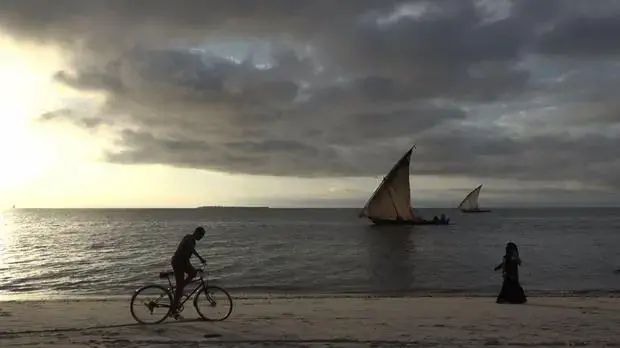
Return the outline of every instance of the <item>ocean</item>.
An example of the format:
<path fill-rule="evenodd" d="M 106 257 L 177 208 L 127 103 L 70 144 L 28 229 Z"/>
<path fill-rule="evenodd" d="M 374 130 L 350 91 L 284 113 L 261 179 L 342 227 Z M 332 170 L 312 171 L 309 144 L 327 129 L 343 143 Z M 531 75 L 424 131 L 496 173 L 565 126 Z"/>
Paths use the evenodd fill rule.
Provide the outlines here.
<path fill-rule="evenodd" d="M 521 282 L 528 294 L 547 295 L 574 294 L 609 294 L 620 290 L 620 275 L 613 272 L 620 267 L 620 208 L 497 209 L 488 214 L 463 214 L 454 209 L 418 209 L 425 218 L 445 212 L 454 224 L 449 226 L 371 226 L 367 220 L 357 218 L 358 209 L 298 209 L 208 208 L 204 209 L 158 209 L 10 210 L 3 212 L 0 224 L 0 299 L 31 297 L 130 296 L 133 290 L 144 284 L 166 282 L 158 279 L 158 272 L 168 270 L 170 258 L 181 237 L 199 225 L 204 225 L 208 233 L 197 245 L 197 250 L 208 260 L 209 280 L 240 296 L 306 294 L 414 295 L 419 294 L 495 295 L 501 287 L 501 273 L 492 270 L 501 260 L 506 242 L 514 241 L 519 247 L 523 265 L 520 269 Z"/>

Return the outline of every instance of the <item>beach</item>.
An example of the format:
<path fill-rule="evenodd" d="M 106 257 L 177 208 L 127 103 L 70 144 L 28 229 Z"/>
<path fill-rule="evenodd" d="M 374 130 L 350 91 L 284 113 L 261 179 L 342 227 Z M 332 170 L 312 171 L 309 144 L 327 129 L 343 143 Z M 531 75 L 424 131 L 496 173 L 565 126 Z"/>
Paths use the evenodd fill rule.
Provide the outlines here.
<path fill-rule="evenodd" d="M 136 324 L 129 312 L 129 299 L 86 300 L 10 301 L 0 303 L 0 347 L 6 347 L 275 347 L 284 346 L 325 347 L 384 347 L 389 346 L 456 347 L 507 346 L 548 347 L 569 346 L 620 346 L 620 299 L 612 297 L 531 297 L 525 305 L 497 305 L 492 297 L 302 297 L 273 298 L 268 297 L 236 299 L 232 315 L 224 322 L 200 322 L 193 307 L 187 307 L 183 313 L 185 319 L 178 321 L 167 319 L 163 324 L 147 325 Z"/>
<path fill-rule="evenodd" d="M 560 210 L 496 210 L 485 218 L 448 213 L 456 224 L 440 228 L 427 226 L 376 228 L 354 218 L 358 210 L 276 209 L 194 209 L 132 210 L 22 210 L 5 213 L 0 232 L 0 347 L 399 347 L 403 346 L 444 347 L 518 346 L 527 347 L 620 346 L 620 302 L 617 297 L 620 279 L 614 272 L 620 263 L 618 255 L 620 216 L 618 209 Z M 147 283 L 166 284 L 158 272 L 170 270 L 170 257 L 182 235 L 208 221 L 209 233 L 196 247 L 208 261 L 208 281 L 230 291 L 236 302 L 231 316 L 224 322 L 200 322 L 192 305 L 186 306 L 182 322 L 169 319 L 160 325 L 137 325 L 129 312 L 129 297 L 135 289 Z M 492 272 L 501 259 L 506 241 L 516 241 L 524 264 L 519 268 L 521 283 L 530 299 L 526 305 L 497 305 L 494 300 L 502 285 L 501 272 Z M 427 210 L 423 215 L 432 217 L 442 211 Z"/>

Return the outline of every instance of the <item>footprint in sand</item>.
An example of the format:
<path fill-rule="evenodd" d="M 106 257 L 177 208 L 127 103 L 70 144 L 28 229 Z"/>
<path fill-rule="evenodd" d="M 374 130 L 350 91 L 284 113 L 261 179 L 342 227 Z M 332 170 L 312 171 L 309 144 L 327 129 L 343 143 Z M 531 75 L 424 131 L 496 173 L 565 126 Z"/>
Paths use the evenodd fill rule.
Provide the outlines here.
<path fill-rule="evenodd" d="M 10 317 L 13 315 L 10 312 L 4 311 L 0 309 L 0 317 Z"/>
<path fill-rule="evenodd" d="M 220 334 L 214 333 L 212 334 L 205 334 L 204 337 L 207 338 L 217 338 L 223 336 Z"/>
<path fill-rule="evenodd" d="M 156 334 L 163 334 L 168 331 L 164 328 L 158 328 L 153 330 Z"/>

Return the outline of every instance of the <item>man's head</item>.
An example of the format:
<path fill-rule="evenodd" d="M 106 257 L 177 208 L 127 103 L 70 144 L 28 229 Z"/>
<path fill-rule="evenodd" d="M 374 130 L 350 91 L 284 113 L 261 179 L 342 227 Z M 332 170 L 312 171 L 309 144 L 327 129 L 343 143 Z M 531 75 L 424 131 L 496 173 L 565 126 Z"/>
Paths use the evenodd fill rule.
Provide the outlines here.
<path fill-rule="evenodd" d="M 202 239 L 206 232 L 205 229 L 201 226 L 200 226 L 196 228 L 193 234 L 194 238 L 197 240 L 198 240 Z"/>

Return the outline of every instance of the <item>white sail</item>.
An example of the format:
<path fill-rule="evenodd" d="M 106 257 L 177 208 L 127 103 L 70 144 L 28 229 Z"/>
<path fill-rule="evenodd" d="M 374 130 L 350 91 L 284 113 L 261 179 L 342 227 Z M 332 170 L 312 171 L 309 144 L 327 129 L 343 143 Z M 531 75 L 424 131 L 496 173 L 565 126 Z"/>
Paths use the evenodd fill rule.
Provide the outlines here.
<path fill-rule="evenodd" d="M 413 213 L 410 198 L 409 168 L 410 162 L 410 158 L 413 146 L 394 166 L 375 191 L 364 207 L 360 215 L 375 219 L 396 220 L 415 220 L 416 218 Z"/>
<path fill-rule="evenodd" d="M 464 210 L 478 210 L 479 208 L 478 198 L 479 198 L 480 191 L 483 185 L 479 185 L 479 186 L 469 193 L 459 205 L 458 208 Z"/>

